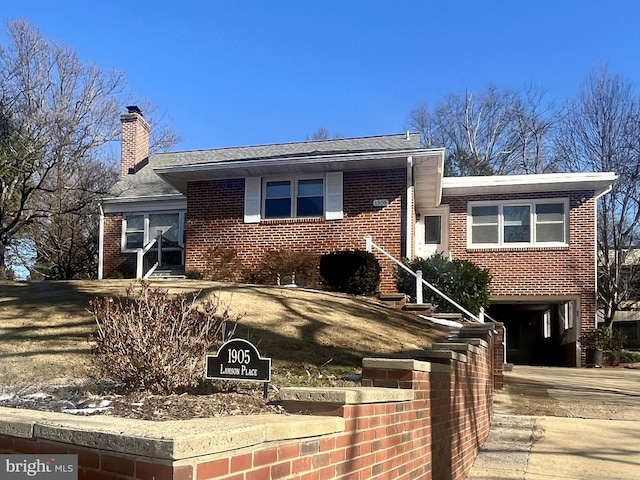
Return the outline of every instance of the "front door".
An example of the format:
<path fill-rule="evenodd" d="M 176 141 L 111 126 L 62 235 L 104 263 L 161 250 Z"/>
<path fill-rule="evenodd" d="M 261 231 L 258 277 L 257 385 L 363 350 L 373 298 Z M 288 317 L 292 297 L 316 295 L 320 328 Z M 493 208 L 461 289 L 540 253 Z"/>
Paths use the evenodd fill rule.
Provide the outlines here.
<path fill-rule="evenodd" d="M 422 210 L 415 224 L 415 255 L 418 257 L 427 258 L 436 253 L 441 253 L 448 256 L 448 235 L 449 213 L 449 205 L 433 208 Z"/>

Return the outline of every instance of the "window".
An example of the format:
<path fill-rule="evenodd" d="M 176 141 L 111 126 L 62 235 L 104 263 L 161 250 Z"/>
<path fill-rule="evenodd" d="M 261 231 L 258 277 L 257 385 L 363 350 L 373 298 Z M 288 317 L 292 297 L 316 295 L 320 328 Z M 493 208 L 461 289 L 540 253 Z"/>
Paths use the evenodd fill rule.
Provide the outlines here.
<path fill-rule="evenodd" d="M 565 245 L 567 241 L 567 200 L 550 200 L 525 202 L 519 201 L 508 202 L 474 203 L 469 204 L 469 244 L 473 247 L 517 246 Z"/>
<path fill-rule="evenodd" d="M 550 310 L 546 310 L 543 314 L 543 338 L 547 339 L 550 338 L 552 333 L 551 330 L 552 325 L 551 324 L 551 312 Z"/>
<path fill-rule="evenodd" d="M 165 212 L 161 213 L 132 214 L 125 216 L 123 223 L 123 236 L 122 251 L 131 251 L 142 248 L 161 233 L 163 238 L 163 248 L 179 247 L 183 242 L 182 234 L 183 214 L 180 212 Z"/>
<path fill-rule="evenodd" d="M 536 204 L 536 242 L 564 242 L 565 222 L 564 204 L 560 203 L 550 203 L 546 204 Z"/>
<path fill-rule="evenodd" d="M 125 218 L 124 232 L 124 250 L 130 250 L 144 247 L 144 215 L 130 215 Z"/>
<path fill-rule="evenodd" d="M 324 211 L 324 182 L 322 178 L 295 178 L 283 180 L 265 180 L 264 218 L 270 219 L 277 218 L 306 217 L 318 217 L 323 215 Z"/>
<path fill-rule="evenodd" d="M 424 217 L 425 231 L 425 244 L 430 245 L 441 245 L 441 227 L 442 219 L 440 215 L 429 215 Z"/>
<path fill-rule="evenodd" d="M 265 203 L 265 218 L 279 218 L 292 216 L 291 208 L 292 204 L 291 199 L 291 181 L 272 181 L 270 182 L 266 182 Z"/>
<path fill-rule="evenodd" d="M 297 207 L 296 216 L 304 217 L 319 216 L 323 215 L 323 183 L 322 179 L 305 179 L 298 181 L 297 196 Z"/>
<path fill-rule="evenodd" d="M 499 239 L 498 230 L 499 211 L 498 206 L 480 206 L 476 207 L 472 207 L 471 211 L 472 225 L 471 229 L 472 233 L 472 244 L 489 244 L 498 243 Z"/>

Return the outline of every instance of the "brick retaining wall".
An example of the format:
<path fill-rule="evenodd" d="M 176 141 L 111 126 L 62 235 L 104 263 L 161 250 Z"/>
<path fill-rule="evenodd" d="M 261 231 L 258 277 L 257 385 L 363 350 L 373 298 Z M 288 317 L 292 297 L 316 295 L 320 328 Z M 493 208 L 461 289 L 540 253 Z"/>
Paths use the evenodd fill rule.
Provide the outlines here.
<path fill-rule="evenodd" d="M 154 422 L 106 417 L 76 417 L 56 413 L 0 408 L 0 453 L 78 454 L 80 480 L 196 480 L 219 479 L 237 480 L 266 479 L 408 479 L 463 480 L 489 431 L 494 387 L 502 385 L 502 362 L 496 348 L 501 343 L 501 325 L 474 325 L 463 328 L 452 343 L 434 344 L 431 350 L 413 352 L 413 359 L 364 359 L 362 388 L 286 388 L 280 391 L 284 405 L 293 415 L 261 415 L 185 421 Z"/>

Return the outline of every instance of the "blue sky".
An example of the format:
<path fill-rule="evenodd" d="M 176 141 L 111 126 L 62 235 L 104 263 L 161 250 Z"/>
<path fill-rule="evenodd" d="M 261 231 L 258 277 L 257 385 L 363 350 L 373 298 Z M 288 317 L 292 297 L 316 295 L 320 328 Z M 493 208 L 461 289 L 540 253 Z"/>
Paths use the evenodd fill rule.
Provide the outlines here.
<path fill-rule="evenodd" d="M 575 94 L 591 69 L 608 62 L 610 71 L 636 83 L 640 72 L 640 3 L 636 0 L 547 0 L 525 1 L 490 0 L 299 1 L 189 1 L 146 0 L 101 2 L 61 0 L 0 0 L 0 20 L 27 19 L 49 38 L 75 49 L 84 62 L 125 72 L 129 88 L 139 96 L 150 100 L 173 117 L 171 127 L 183 137 L 176 150 L 186 150 L 304 140 L 321 126 L 349 137 L 404 132 L 409 112 L 420 101 L 433 106 L 447 94 L 483 90 L 488 84 L 519 89 L 531 84 L 547 89 L 548 98 L 560 102 Z"/>

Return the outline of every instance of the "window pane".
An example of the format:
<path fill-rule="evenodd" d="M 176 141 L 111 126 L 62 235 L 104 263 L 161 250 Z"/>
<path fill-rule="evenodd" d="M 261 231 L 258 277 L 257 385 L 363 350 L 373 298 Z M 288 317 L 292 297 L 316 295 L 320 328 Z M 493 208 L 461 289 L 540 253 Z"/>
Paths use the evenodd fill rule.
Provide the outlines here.
<path fill-rule="evenodd" d="M 504 206 L 503 210 L 504 226 L 504 242 L 507 243 L 521 242 L 526 243 L 530 242 L 531 238 L 530 231 L 530 206 Z"/>
<path fill-rule="evenodd" d="M 424 220 L 425 228 L 425 244 L 433 244 L 437 245 L 441 244 L 441 218 L 438 214 L 433 216 L 426 216 Z"/>
<path fill-rule="evenodd" d="M 471 242 L 475 244 L 485 244 L 483 243 L 497 244 L 499 239 L 498 222 L 498 214 L 499 212 L 497 204 L 492 206 L 480 206 L 472 207 L 471 211 L 472 215 L 472 225 Z"/>
<path fill-rule="evenodd" d="M 497 225 L 493 226 L 472 226 L 472 243 L 477 244 L 491 243 L 495 244 L 498 243 L 498 229 Z"/>
<path fill-rule="evenodd" d="M 323 199 L 320 195 L 320 197 L 302 197 L 297 199 L 297 216 L 302 217 L 318 216 L 322 216 L 323 212 Z"/>
<path fill-rule="evenodd" d="M 179 213 L 170 213 L 166 214 L 149 214 L 149 241 L 153 240 L 157 236 L 159 232 L 162 232 L 164 238 L 170 241 L 177 243 L 179 238 L 178 230 L 179 226 Z"/>
<path fill-rule="evenodd" d="M 266 189 L 266 198 L 291 198 L 291 188 L 290 181 L 278 181 L 276 182 L 267 182 Z"/>
<path fill-rule="evenodd" d="M 126 217 L 126 231 L 144 231 L 144 215 L 133 215 Z"/>
<path fill-rule="evenodd" d="M 322 179 L 307 179 L 303 180 L 298 180 L 298 197 L 317 196 L 323 197 L 323 183 Z"/>
<path fill-rule="evenodd" d="M 564 234 L 565 232 L 565 228 L 564 223 L 550 223 L 548 224 L 538 224 L 536 228 L 536 242 L 565 242 Z"/>
<path fill-rule="evenodd" d="M 472 219 L 473 225 L 488 224 L 498 224 L 498 206 L 479 206 L 477 207 L 472 207 Z"/>
<path fill-rule="evenodd" d="M 278 199 L 265 199 L 265 218 L 276 218 L 291 217 L 291 198 L 280 198 Z"/>
<path fill-rule="evenodd" d="M 133 249 L 142 248 L 143 246 L 144 232 L 137 232 L 135 233 L 126 233 L 125 238 L 126 236 L 125 249 Z"/>
<path fill-rule="evenodd" d="M 536 213 L 538 222 L 551 222 L 564 221 L 564 204 L 548 204 L 536 204 Z"/>

